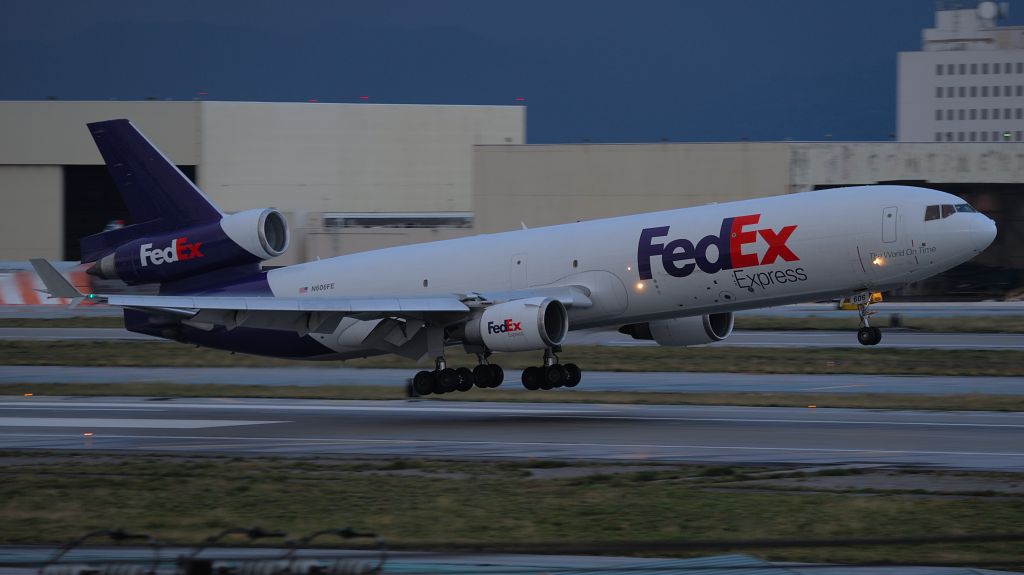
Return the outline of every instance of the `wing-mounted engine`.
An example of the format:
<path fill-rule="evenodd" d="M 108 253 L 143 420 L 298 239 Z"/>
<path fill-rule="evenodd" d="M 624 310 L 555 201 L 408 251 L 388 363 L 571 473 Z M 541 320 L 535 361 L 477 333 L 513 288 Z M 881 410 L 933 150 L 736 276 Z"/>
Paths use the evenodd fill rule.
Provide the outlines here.
<path fill-rule="evenodd" d="M 632 324 L 621 327 L 619 331 L 640 340 L 653 340 L 663 346 L 686 346 L 707 344 L 723 340 L 731 334 L 734 324 L 734 317 L 732 312 L 658 320 L 646 323 Z"/>
<path fill-rule="evenodd" d="M 535 297 L 504 302 L 485 307 L 464 324 L 462 338 L 466 344 L 483 346 L 490 350 L 507 352 L 537 350 L 551 348 L 560 345 L 564 340 L 568 331 L 568 316 L 565 306 L 558 300 L 553 298 Z"/>
<path fill-rule="evenodd" d="M 217 269 L 263 261 L 283 254 L 289 245 L 289 232 L 287 222 L 283 215 L 274 208 L 250 210 L 224 216 L 218 221 L 205 223 L 166 233 L 135 239 L 118 247 L 93 265 L 87 273 L 106 279 L 119 279 L 128 284 L 164 282 L 205 273 Z"/>

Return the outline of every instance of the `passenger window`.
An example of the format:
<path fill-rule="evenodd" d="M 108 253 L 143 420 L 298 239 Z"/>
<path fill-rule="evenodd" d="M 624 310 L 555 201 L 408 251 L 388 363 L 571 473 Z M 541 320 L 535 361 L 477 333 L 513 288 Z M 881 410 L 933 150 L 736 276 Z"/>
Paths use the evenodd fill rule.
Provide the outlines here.
<path fill-rule="evenodd" d="M 939 219 L 940 215 L 939 205 L 931 205 L 926 207 L 925 217 L 925 221 L 935 220 Z"/>
<path fill-rule="evenodd" d="M 956 211 L 953 205 L 941 205 L 942 213 L 940 217 L 945 218 L 951 215 Z"/>
<path fill-rule="evenodd" d="M 975 213 L 978 211 L 968 204 L 964 203 L 965 204 L 959 204 L 955 206 L 957 212 L 970 213 Z"/>

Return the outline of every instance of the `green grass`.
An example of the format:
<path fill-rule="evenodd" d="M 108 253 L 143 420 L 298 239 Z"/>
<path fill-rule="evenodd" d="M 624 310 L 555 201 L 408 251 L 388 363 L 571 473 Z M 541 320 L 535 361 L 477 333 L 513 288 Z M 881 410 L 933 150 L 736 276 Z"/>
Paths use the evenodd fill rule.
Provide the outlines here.
<path fill-rule="evenodd" d="M 588 391 L 578 388 L 539 392 L 528 392 L 516 389 L 475 389 L 465 393 L 455 393 L 428 397 L 432 401 L 470 401 L 671 405 L 725 405 L 771 407 L 793 407 L 823 409 L 833 408 L 991 411 L 1024 412 L 1024 395 L 956 395 L 796 393 L 685 393 Z M 265 386 L 202 384 L 148 383 L 74 384 L 33 383 L 18 384 L 10 383 L 0 384 L 0 395 L 67 396 L 203 397 L 324 399 L 341 400 L 405 400 L 404 389 L 399 386 Z M 505 385 L 518 386 L 513 380 Z"/>
<path fill-rule="evenodd" d="M 1024 350 L 950 350 L 934 351 L 878 347 L 834 348 L 732 348 L 711 346 L 701 348 L 576 346 L 559 355 L 563 363 L 575 362 L 585 370 L 768 373 L 852 373 L 867 374 L 1024 376 Z M 163 366 L 199 367 L 308 366 L 333 367 L 337 362 L 302 362 L 237 354 L 171 342 L 66 341 L 2 341 L 0 345 L 0 365 L 52 365 L 152 367 Z M 345 362 L 349 366 L 424 369 L 425 365 L 394 356 L 380 356 Z M 521 369 L 539 363 L 539 352 L 497 354 L 493 359 L 509 370 Z M 474 366 L 475 358 L 452 349 L 449 356 L 451 366 Z"/>
<path fill-rule="evenodd" d="M 677 541 L 712 539 L 867 537 L 1006 532 L 1018 531 L 1024 517 L 1024 497 L 928 497 L 923 495 L 762 492 L 720 489 L 746 477 L 743 467 L 729 474 L 720 468 L 670 465 L 638 473 L 608 473 L 604 467 L 581 477 L 540 479 L 527 477 L 530 461 L 484 462 L 426 460 L 356 461 L 339 458 L 249 458 L 121 455 L 94 453 L 67 455 L 8 452 L 0 455 L 0 544 L 57 544 L 88 530 L 116 526 L 153 535 L 168 544 L 191 544 L 223 528 L 256 524 L 295 536 L 323 528 L 348 526 L 377 533 L 395 546 L 435 550 L 468 545 L 484 550 L 500 550 L 509 543 Z M 873 549 L 865 548 L 783 549 L 753 552 L 774 560 L 841 562 L 884 558 L 889 560 L 968 561 L 1019 559 L 1024 553 L 1021 544 L 995 543 Z M 321 543 L 338 544 L 326 537 Z"/>

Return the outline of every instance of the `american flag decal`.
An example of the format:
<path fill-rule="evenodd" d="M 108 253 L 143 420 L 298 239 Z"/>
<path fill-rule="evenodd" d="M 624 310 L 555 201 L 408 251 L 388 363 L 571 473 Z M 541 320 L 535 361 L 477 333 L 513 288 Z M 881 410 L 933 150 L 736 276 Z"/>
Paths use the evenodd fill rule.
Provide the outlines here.
<path fill-rule="evenodd" d="M 308 291 L 308 287 L 300 287 L 299 289 L 299 293 L 302 294 L 307 293 Z"/>

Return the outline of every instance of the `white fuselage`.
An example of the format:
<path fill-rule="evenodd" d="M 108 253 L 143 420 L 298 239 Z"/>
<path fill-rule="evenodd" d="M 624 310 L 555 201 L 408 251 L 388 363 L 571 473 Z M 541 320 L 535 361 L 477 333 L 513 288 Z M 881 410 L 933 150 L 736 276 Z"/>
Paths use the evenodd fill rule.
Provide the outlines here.
<path fill-rule="evenodd" d="M 296 265 L 268 272 L 270 289 L 279 297 L 342 297 L 349 293 L 401 296 L 498 292 L 557 286 L 586 286 L 593 306 L 569 309 L 569 329 L 615 326 L 659 319 L 763 307 L 835 297 L 861 290 L 884 290 L 924 279 L 968 260 L 990 244 L 995 235 L 995 223 L 979 213 L 958 213 L 925 222 L 927 205 L 963 205 L 964 201 L 950 194 L 922 188 L 880 185 L 819 191 L 582 222 L 377 250 Z M 347 320 L 333 334 L 314 336 L 325 345 L 340 352 L 353 351 L 341 334 L 360 321 Z M 732 226 L 722 227 L 732 217 Z M 724 260 L 720 250 L 729 252 Z"/>

